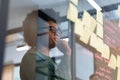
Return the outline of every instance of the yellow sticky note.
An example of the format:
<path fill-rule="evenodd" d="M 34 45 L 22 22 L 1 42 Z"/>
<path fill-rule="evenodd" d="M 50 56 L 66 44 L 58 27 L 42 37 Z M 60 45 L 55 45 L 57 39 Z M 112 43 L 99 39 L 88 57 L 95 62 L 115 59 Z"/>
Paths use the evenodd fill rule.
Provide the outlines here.
<path fill-rule="evenodd" d="M 120 5 L 118 5 L 118 14 L 120 17 Z"/>
<path fill-rule="evenodd" d="M 87 44 L 90 38 L 90 35 L 93 33 L 91 32 L 86 28 L 84 26 L 83 31 L 83 36 L 80 37 L 80 40 L 86 44 Z"/>
<path fill-rule="evenodd" d="M 120 20 L 119 18 L 119 22 L 118 26 L 120 27 Z"/>
<path fill-rule="evenodd" d="M 74 30 L 76 31 L 74 31 L 77 35 L 82 36 L 83 36 L 83 24 L 80 19 L 77 19 L 75 23 L 75 29 Z"/>
<path fill-rule="evenodd" d="M 97 43 L 96 41 L 97 47 L 97 51 L 100 51 L 98 52 L 103 53 L 103 44 L 104 46 L 103 40 L 98 37 L 97 38 Z"/>
<path fill-rule="evenodd" d="M 93 48 L 97 48 L 97 42 L 98 44 L 97 39 L 97 38 L 96 34 L 92 33 L 90 39 L 90 46 L 95 47 Z"/>
<path fill-rule="evenodd" d="M 86 11 L 84 11 L 82 21 L 84 26 L 85 24 L 86 27 L 90 27 L 91 25 L 91 18 L 90 14 Z"/>
<path fill-rule="evenodd" d="M 99 23 L 97 23 L 97 25 L 96 34 L 103 39 L 103 25 L 102 25 Z"/>
<path fill-rule="evenodd" d="M 117 57 L 117 67 L 120 68 L 120 56 L 118 54 Z"/>
<path fill-rule="evenodd" d="M 117 60 L 116 62 L 116 57 L 112 54 L 110 58 L 110 60 L 108 66 L 113 69 L 115 70 L 116 68 Z"/>
<path fill-rule="evenodd" d="M 98 23 L 101 23 L 99 24 L 103 25 L 103 15 L 101 11 L 97 11 L 96 19 Z"/>
<path fill-rule="evenodd" d="M 77 6 L 78 4 L 78 0 L 70 0 Z"/>
<path fill-rule="evenodd" d="M 110 55 L 110 48 L 105 44 L 103 44 L 103 52 L 101 56 L 107 59 L 109 59 Z"/>
<path fill-rule="evenodd" d="M 70 2 L 68 11 L 67 15 L 67 19 L 72 20 L 70 21 L 76 22 L 76 20 L 78 17 L 78 11 L 76 7 L 72 4 Z"/>
<path fill-rule="evenodd" d="M 91 16 L 89 29 L 93 32 L 95 29 L 97 23 L 95 19 Z"/>
<path fill-rule="evenodd" d="M 120 80 L 120 68 L 118 68 L 117 75 L 117 80 Z"/>

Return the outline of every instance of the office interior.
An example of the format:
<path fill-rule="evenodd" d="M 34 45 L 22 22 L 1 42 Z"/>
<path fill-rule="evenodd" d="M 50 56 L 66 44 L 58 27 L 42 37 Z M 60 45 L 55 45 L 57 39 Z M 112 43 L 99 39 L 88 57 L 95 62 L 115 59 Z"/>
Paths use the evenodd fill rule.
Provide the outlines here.
<path fill-rule="evenodd" d="M 1 10 L 4 9 L 1 5 L 4 4 L 4 8 L 9 7 L 3 12 L 7 12 L 6 23 L 7 21 L 6 30 L 5 43 L 3 55 L 1 53 L 0 56 L 3 57 L 3 66 L 1 79 L 4 80 L 21 80 L 20 77 L 19 73 L 20 65 L 22 58 L 27 50 L 30 48 L 26 43 L 24 40 L 23 33 L 23 28 L 22 26 L 25 19 L 28 13 L 32 12 L 33 10 L 50 8 L 54 10 L 60 14 L 61 22 L 59 26 L 62 32 L 61 38 L 67 41 L 68 41 L 72 51 L 71 58 L 71 66 L 72 74 L 71 72 L 72 80 L 89 80 L 90 76 L 95 73 L 99 76 L 99 80 L 120 80 L 120 0 L 67 0 L 12 0 L 6 1 L 7 3 L 3 3 L 5 2 L 5 0 L 1 0 L 0 2 Z M 59 63 L 61 58 L 60 58 L 63 54 L 60 52 L 55 48 L 51 53 L 58 53 L 56 54 L 50 54 L 50 57 L 58 57 L 58 58 L 55 63 Z M 20 50 L 21 47 L 24 47 L 24 49 Z M 91 4 L 93 2 L 96 4 Z"/>

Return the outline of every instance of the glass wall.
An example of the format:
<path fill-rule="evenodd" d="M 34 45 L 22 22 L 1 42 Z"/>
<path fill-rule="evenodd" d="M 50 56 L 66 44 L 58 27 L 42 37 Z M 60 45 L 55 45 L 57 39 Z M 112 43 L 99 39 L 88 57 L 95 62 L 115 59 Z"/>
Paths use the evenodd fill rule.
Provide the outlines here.
<path fill-rule="evenodd" d="M 9 6 L 9 12 L 8 25 L 7 29 L 8 33 L 6 37 L 5 57 L 4 60 L 4 66 L 6 66 L 10 64 L 14 65 L 13 74 L 13 80 L 20 80 L 24 79 L 28 80 L 32 79 L 32 80 L 36 79 L 36 80 L 40 79 L 47 80 L 70 80 L 72 79 L 71 70 L 71 49 L 69 45 L 70 40 L 68 39 L 70 38 L 69 33 L 69 28 L 68 21 L 66 17 L 68 8 L 68 1 L 54 1 L 50 0 L 46 1 L 42 1 L 42 3 L 39 1 L 27 0 L 23 1 L 17 1 L 11 0 Z M 11 54 L 8 53 L 10 52 Z"/>
<path fill-rule="evenodd" d="M 88 5 L 86 6 L 85 4 L 83 7 L 84 11 L 78 14 L 79 19 L 78 17 L 77 19 L 74 23 L 75 29 L 75 38 L 76 44 L 75 42 L 76 62 L 76 78 L 79 80 L 118 80 L 120 79 L 119 76 L 120 76 L 119 71 L 119 67 L 118 65 L 120 64 L 118 60 L 119 60 L 119 44 L 120 46 L 119 37 L 120 33 L 119 20 L 119 5 L 117 4 L 112 4 L 114 5 L 103 6 L 100 11 L 95 9 L 91 9 L 87 10 Z M 77 9 L 78 11 L 81 7 L 80 8 L 78 4 L 78 9 Z M 100 5 L 100 3 L 97 3 L 97 0 L 96 3 Z M 89 5 L 92 6 L 92 5 L 93 4 Z M 114 8 L 111 7 L 115 6 L 114 7 Z M 88 3 L 90 4 L 89 1 Z M 103 3 L 104 5 L 104 2 Z"/>
<path fill-rule="evenodd" d="M 23 80 L 21 79 L 30 80 L 40 79 L 45 80 L 101 80 L 120 80 L 120 68 L 119 70 L 120 65 L 119 58 L 120 58 L 119 54 L 120 48 L 119 49 L 120 43 L 120 32 L 119 21 L 120 11 L 119 6 L 120 0 L 107 0 L 103 1 L 99 0 L 93 0 L 97 3 L 99 8 L 95 8 L 95 7 L 90 0 L 55 0 L 57 1 L 49 0 L 20 0 L 21 1 L 14 0 L 10 0 L 9 5 L 7 32 L 6 39 L 6 43 L 4 57 L 4 67 L 10 65 L 14 65 L 12 68 L 13 75 L 10 75 L 14 78 L 11 80 Z"/>

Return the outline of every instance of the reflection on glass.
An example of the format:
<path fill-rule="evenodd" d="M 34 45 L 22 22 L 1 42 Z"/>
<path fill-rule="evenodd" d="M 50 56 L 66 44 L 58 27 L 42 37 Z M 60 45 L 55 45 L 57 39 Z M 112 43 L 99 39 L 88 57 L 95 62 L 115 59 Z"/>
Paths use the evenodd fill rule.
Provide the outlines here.
<path fill-rule="evenodd" d="M 89 80 L 90 77 L 91 79 L 92 80 L 119 80 L 119 76 L 118 78 L 119 72 L 119 65 L 118 67 L 119 61 L 119 55 L 120 47 L 119 49 L 120 43 L 120 36 L 119 38 L 120 32 L 120 28 L 118 24 L 119 20 L 119 19 L 118 15 L 113 15 L 116 14 L 116 10 L 109 10 L 111 11 L 100 12 L 97 14 L 95 13 L 96 20 L 97 26 L 91 25 L 91 29 L 92 27 L 96 28 L 93 32 L 91 36 L 88 40 L 89 40 L 89 43 L 87 44 L 81 44 L 84 43 L 86 42 L 84 41 L 88 39 L 83 39 L 85 40 L 80 39 L 80 42 L 79 44 L 86 46 L 84 48 L 80 46 L 79 47 L 79 48 L 80 49 L 76 48 L 76 66 L 77 78 L 84 80 Z M 86 20 L 84 20 L 84 14 L 82 20 L 85 24 L 83 25 L 89 24 L 87 23 L 92 23 L 90 19 L 89 21 L 86 17 Z M 94 56 L 88 56 L 88 54 L 94 54 Z M 86 49 L 90 48 L 89 49 L 91 52 L 90 52 Z M 90 66 L 89 68 L 89 64 L 92 65 L 91 68 Z M 92 14 L 88 16 L 93 16 Z M 89 31 L 84 31 L 85 33 Z M 93 64 L 93 60 L 94 58 L 94 62 Z M 88 36 L 89 34 L 85 35 Z M 108 9 L 107 7 L 106 11 Z M 92 13 L 92 12 L 93 11 L 89 12 Z M 79 29 L 78 33 L 80 31 Z M 79 41 L 75 40 L 78 42 L 79 42 Z M 94 53 L 91 53 L 92 51 Z M 92 70 L 91 71 L 91 72 L 88 71 Z M 77 45 L 75 46 L 78 47 Z"/>
<path fill-rule="evenodd" d="M 60 16 L 52 9 L 45 9 L 43 10 L 33 11 L 32 13 L 28 14 L 28 15 L 24 23 L 24 33 L 25 39 L 29 46 L 31 46 L 31 48 L 25 55 L 22 60 L 20 68 L 20 76 L 22 80 L 40 80 L 38 79 L 47 80 L 71 80 L 70 59 L 71 54 L 71 50 L 69 46 L 67 41 L 60 39 L 60 37 L 62 33 L 58 26 Z M 56 54 L 57 53 L 57 57 L 50 57 L 50 50 L 52 55 L 52 53 Z M 61 54 L 58 55 L 58 53 L 59 53 Z M 55 48 L 56 46 L 56 50 Z"/>
<path fill-rule="evenodd" d="M 76 43 L 76 76 L 78 80 L 89 80 L 89 78 L 94 72 L 94 60 L 93 53 L 88 50 L 80 45 L 81 44 Z"/>

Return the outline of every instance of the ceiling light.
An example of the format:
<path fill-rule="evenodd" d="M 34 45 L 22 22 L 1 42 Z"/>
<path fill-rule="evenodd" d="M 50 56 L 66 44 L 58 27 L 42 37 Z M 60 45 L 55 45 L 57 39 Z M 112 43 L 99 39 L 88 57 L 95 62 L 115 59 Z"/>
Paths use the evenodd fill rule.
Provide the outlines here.
<path fill-rule="evenodd" d="M 22 45 L 17 46 L 16 50 L 18 51 L 22 51 L 29 50 L 31 48 L 27 45 L 24 44 Z"/>
<path fill-rule="evenodd" d="M 93 0 L 87 0 L 97 11 L 101 11 L 102 10 L 100 6 Z"/>

